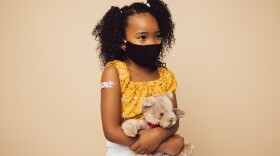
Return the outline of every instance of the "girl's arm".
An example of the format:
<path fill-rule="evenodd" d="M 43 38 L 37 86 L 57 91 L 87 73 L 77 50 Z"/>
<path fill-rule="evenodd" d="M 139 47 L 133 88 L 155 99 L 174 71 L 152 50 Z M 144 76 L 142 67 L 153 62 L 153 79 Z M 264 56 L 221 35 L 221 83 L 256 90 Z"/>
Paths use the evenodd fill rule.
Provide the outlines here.
<path fill-rule="evenodd" d="M 156 149 L 161 142 L 162 138 L 162 136 L 158 133 L 153 133 L 149 132 L 144 136 L 139 137 L 135 138 L 132 138 L 125 135 L 121 127 L 122 122 L 121 113 L 121 91 L 117 69 L 113 66 L 109 66 L 104 69 L 101 79 L 101 82 L 105 82 L 110 81 L 115 83 L 115 86 L 112 88 L 106 88 L 102 89 L 101 94 L 101 112 L 102 122 L 104 134 L 107 140 L 108 140 L 115 143 L 120 144 L 127 146 L 131 146 L 135 141 L 141 139 L 146 148 L 136 148 L 134 151 L 138 152 L 142 154 L 150 153 Z"/>
<path fill-rule="evenodd" d="M 158 133 L 162 136 L 161 141 L 164 141 L 165 140 L 176 133 L 178 131 L 179 125 L 179 120 L 178 120 L 175 125 L 171 127 L 166 129 L 161 127 L 156 127 L 151 130 L 156 131 L 158 132 L 156 133 Z M 176 95 L 177 94 L 173 93 L 173 98 L 171 99 L 173 106 L 173 108 L 177 108 L 177 104 Z M 141 132 L 140 130 L 140 134 L 141 136 Z M 144 131 L 143 133 L 145 133 Z"/>
<path fill-rule="evenodd" d="M 156 152 L 165 153 L 171 155 L 178 155 L 181 151 L 184 146 L 184 138 L 180 136 L 177 134 L 174 135 L 170 137 L 160 144 L 156 150 L 155 150 Z"/>
<path fill-rule="evenodd" d="M 121 115 L 121 92 L 117 69 L 113 66 L 108 66 L 108 67 L 104 69 L 101 79 L 101 82 L 112 82 L 116 85 L 112 88 L 103 88 L 101 91 L 101 114 L 103 130 L 105 136 L 107 140 L 115 143 L 124 145 L 129 146 L 135 142 L 135 138 L 132 138 L 125 135 L 121 127 L 122 120 Z"/>
<path fill-rule="evenodd" d="M 172 155 L 180 152 L 182 148 L 184 140 L 183 138 L 177 135 L 176 136 L 172 136 L 178 131 L 179 125 L 179 120 L 178 120 L 175 125 L 167 129 L 161 128 L 162 127 L 158 127 L 148 130 L 143 130 L 139 131 L 140 138 L 131 146 L 130 145 L 130 149 L 134 151 L 138 148 L 140 147 L 141 148 L 146 145 L 145 144 L 144 139 L 141 139 L 141 136 L 145 136 L 148 131 L 154 131 L 151 133 L 158 133 L 161 137 L 161 142 L 164 142 L 158 146 L 155 151 L 162 152 L 164 152 Z M 171 99 L 173 106 L 173 108 L 177 108 L 177 104 L 176 95 L 177 94 L 173 93 L 173 98 Z M 174 146 L 169 146 L 172 145 Z"/>

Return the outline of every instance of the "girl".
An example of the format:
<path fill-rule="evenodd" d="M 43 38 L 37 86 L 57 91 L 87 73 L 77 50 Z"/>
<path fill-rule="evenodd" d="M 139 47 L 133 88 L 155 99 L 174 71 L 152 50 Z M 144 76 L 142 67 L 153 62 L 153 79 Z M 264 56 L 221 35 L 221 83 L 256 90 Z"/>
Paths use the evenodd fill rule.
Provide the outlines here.
<path fill-rule="evenodd" d="M 175 92 L 177 84 L 173 72 L 166 68 L 166 64 L 162 60 L 166 51 L 170 49 L 175 40 L 173 32 L 174 30 L 174 24 L 166 4 L 160 0 L 148 0 L 148 3 L 135 3 L 121 8 L 115 7 L 111 7 L 94 29 L 92 33 L 99 42 L 98 50 L 101 61 L 104 68 L 101 78 L 102 89 L 101 92 L 101 114 L 104 134 L 107 140 L 106 156 L 131 156 L 135 153 L 142 154 L 149 154 L 155 151 L 166 153 L 170 155 L 175 155 L 179 153 L 183 146 L 184 139 L 178 135 L 173 135 L 178 131 L 179 123 L 168 129 L 158 127 L 148 130 L 141 130 L 136 138 L 132 138 L 125 135 L 121 127 L 122 122 L 132 118 L 137 119 L 143 119 L 143 115 L 141 111 L 141 101 L 146 97 L 158 94 L 163 94 L 168 91 L 174 92 L 174 97 L 172 102 L 174 107 L 177 107 Z"/>

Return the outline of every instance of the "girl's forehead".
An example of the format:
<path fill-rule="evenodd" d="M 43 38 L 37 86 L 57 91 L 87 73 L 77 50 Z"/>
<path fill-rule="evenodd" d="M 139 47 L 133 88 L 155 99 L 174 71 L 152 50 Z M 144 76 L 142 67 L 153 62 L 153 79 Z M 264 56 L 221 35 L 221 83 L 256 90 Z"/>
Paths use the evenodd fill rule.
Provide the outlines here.
<path fill-rule="evenodd" d="M 139 32 L 155 32 L 159 31 L 158 23 L 155 17 L 153 16 L 149 13 L 139 13 L 141 14 L 136 14 L 128 17 L 128 24 L 126 28 L 126 31 L 132 33 Z"/>

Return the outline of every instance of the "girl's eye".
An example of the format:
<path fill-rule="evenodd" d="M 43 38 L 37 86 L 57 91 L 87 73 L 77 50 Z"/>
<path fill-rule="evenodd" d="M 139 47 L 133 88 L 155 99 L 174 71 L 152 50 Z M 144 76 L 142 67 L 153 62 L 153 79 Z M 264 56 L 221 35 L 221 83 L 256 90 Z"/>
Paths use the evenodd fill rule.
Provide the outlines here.
<path fill-rule="evenodd" d="M 161 34 L 157 34 L 156 37 L 156 38 L 161 39 L 162 38 Z"/>
<path fill-rule="evenodd" d="M 146 38 L 146 36 L 139 36 L 138 39 L 143 40 L 147 39 Z"/>

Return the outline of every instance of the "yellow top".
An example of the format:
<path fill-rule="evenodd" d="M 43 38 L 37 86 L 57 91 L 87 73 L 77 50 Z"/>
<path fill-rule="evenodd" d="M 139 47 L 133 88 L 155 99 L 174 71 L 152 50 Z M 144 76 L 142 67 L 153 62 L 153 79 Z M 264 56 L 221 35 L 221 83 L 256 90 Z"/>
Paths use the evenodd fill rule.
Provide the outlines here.
<path fill-rule="evenodd" d="M 130 81 L 130 75 L 129 70 L 125 63 L 123 61 L 117 60 L 113 60 L 115 61 L 108 62 L 105 67 L 105 68 L 108 66 L 113 65 L 117 68 L 119 75 L 120 84 L 122 97 L 121 98 L 122 117 L 123 121 L 130 119 L 143 119 L 142 106 L 141 102 L 145 97 L 152 96 L 158 94 L 163 94 L 167 92 L 168 91 L 175 92 L 177 87 L 177 82 L 172 71 L 166 68 L 162 67 L 158 67 L 158 71 L 160 75 L 160 78 L 156 80 L 144 82 L 140 82 Z"/>

